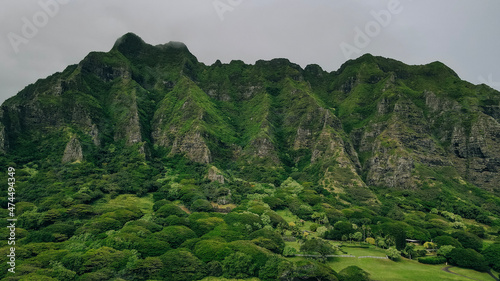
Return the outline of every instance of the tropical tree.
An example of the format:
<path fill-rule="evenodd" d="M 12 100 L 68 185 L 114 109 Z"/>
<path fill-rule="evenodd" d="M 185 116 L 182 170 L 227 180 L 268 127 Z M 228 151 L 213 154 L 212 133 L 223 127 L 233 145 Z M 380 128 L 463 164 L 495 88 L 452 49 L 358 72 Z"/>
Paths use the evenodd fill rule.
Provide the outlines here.
<path fill-rule="evenodd" d="M 370 280 L 369 273 L 360 268 L 356 266 L 348 266 L 340 271 L 338 274 L 339 278 L 340 281 L 368 281 Z"/>
<path fill-rule="evenodd" d="M 362 240 L 363 236 L 363 234 L 361 232 L 357 232 L 353 234 L 353 239 L 357 240 L 358 242 L 359 244 L 361 240 Z"/>
<path fill-rule="evenodd" d="M 223 273 L 224 277 L 229 278 L 247 278 L 254 275 L 255 270 L 255 266 L 252 262 L 252 257 L 248 255 L 241 252 L 236 252 L 226 257 L 222 263 L 223 270 L 224 274 Z"/>
<path fill-rule="evenodd" d="M 313 254 L 314 253 L 318 253 L 321 257 L 323 260 L 328 255 L 332 254 L 336 251 L 335 250 L 329 243 L 322 239 L 314 238 L 313 239 L 307 240 L 304 243 L 300 248 L 301 252 L 309 253 Z"/>
<path fill-rule="evenodd" d="M 390 248 L 386 250 L 386 253 L 389 258 L 394 261 L 399 260 L 401 256 L 401 252 L 394 247 L 390 247 Z"/>
<path fill-rule="evenodd" d="M 450 245 L 443 245 L 445 246 L 441 246 L 437 251 L 437 255 L 438 255 L 442 256 L 447 257 L 450 252 L 454 249 L 455 249 L 455 247 Z"/>
<path fill-rule="evenodd" d="M 496 243 L 489 246 L 484 250 L 482 252 L 486 260 L 486 261 L 495 271 L 500 272 L 500 244 Z"/>
<path fill-rule="evenodd" d="M 405 248 L 402 252 L 403 255 L 408 258 L 411 259 L 417 255 L 417 253 L 415 249 L 415 244 L 409 243 L 408 242 Z"/>

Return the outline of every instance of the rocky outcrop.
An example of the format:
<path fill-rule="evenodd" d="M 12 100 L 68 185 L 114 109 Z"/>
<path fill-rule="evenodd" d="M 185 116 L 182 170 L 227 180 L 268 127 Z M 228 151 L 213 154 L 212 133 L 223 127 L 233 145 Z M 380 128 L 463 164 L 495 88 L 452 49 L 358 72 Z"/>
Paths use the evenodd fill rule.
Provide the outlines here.
<path fill-rule="evenodd" d="M 274 154 L 276 153 L 276 149 L 273 144 L 271 140 L 268 138 L 262 137 L 254 139 L 249 145 L 250 149 L 250 154 L 255 156 L 259 158 L 270 158 L 274 160 L 272 161 L 279 162 L 278 157 Z"/>
<path fill-rule="evenodd" d="M 198 131 L 188 133 L 184 136 L 179 137 L 174 140 L 170 154 L 173 155 L 183 153 L 191 160 L 200 163 L 207 164 L 211 162 L 211 153 L 200 132 Z"/>
<path fill-rule="evenodd" d="M 214 182 L 218 182 L 222 184 L 226 183 L 225 182 L 225 179 L 221 171 L 214 166 L 211 166 L 208 171 L 207 177 L 210 181 Z"/>
<path fill-rule="evenodd" d="M 5 127 L 1 122 L 0 125 L 0 153 L 4 153 L 7 147 L 8 147 L 7 140 L 6 132 Z"/>
<path fill-rule="evenodd" d="M 68 163 L 79 162 L 83 161 L 83 154 L 81 145 L 78 139 L 74 137 L 72 137 L 66 146 L 62 159 L 62 163 Z"/>
<path fill-rule="evenodd" d="M 476 120 L 471 124 L 470 131 L 461 126 L 456 126 L 451 137 L 451 147 L 454 157 L 454 164 L 465 178 L 471 182 L 486 189 L 491 191 L 500 192 L 498 185 L 500 181 L 500 157 L 499 153 L 500 149 L 500 123 L 492 117 L 486 114 L 480 113 Z"/>
<path fill-rule="evenodd" d="M 95 145 L 99 147 L 101 142 L 100 143 L 99 131 L 97 125 L 93 124 L 92 125 L 88 133 L 90 137 L 91 137 L 94 144 Z"/>

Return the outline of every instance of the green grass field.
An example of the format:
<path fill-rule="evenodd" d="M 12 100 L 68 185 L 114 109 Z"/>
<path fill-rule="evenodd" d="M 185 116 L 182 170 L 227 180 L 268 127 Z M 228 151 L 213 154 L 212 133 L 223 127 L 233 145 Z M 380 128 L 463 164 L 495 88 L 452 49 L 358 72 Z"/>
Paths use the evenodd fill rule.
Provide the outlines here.
<path fill-rule="evenodd" d="M 384 281 L 399 280 L 472 280 L 471 279 L 446 272 L 442 270 L 447 265 L 427 265 L 419 263 L 415 260 L 402 259 L 396 262 L 390 260 L 365 258 L 361 259 L 357 258 L 330 258 L 327 264 L 337 272 L 348 266 L 354 265 L 359 267 L 370 273 L 373 280 L 384 280 Z M 357 257 L 362 256 L 385 256 L 384 250 L 372 248 L 367 249 L 363 248 L 351 248 L 343 247 L 344 251 Z M 483 273 L 468 269 L 453 267 L 450 271 L 478 280 L 493 280 L 487 273 Z"/>
<path fill-rule="evenodd" d="M 483 273 L 468 269 L 453 267 L 449 270 L 463 276 L 455 275 L 441 270 L 447 266 L 445 264 L 437 265 L 428 265 L 420 263 L 416 260 L 402 259 L 397 262 L 385 259 L 363 258 L 356 258 L 361 256 L 367 256 L 386 257 L 385 250 L 373 247 L 367 248 L 344 247 L 342 248 L 347 254 L 357 256 L 354 258 L 329 258 L 327 264 L 333 269 L 338 272 L 347 267 L 353 265 L 357 266 L 368 272 L 373 280 L 393 281 L 400 280 L 412 280 L 419 281 L 423 280 L 427 281 L 455 280 L 493 280 L 487 273 Z M 301 245 L 297 242 L 286 242 L 286 245 L 299 249 Z M 289 260 L 297 261 L 303 259 L 303 257 L 294 257 Z M 336 244 L 334 241 L 332 244 Z"/>

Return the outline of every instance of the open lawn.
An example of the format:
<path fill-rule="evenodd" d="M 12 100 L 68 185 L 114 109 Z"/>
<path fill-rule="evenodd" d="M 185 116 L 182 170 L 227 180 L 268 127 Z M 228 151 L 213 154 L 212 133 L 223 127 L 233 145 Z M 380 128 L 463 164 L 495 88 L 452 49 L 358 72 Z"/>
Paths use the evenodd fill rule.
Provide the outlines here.
<path fill-rule="evenodd" d="M 370 273 L 373 280 L 384 280 L 384 281 L 399 280 L 473 280 L 469 278 L 480 280 L 494 280 L 487 273 L 483 273 L 472 270 L 454 267 L 450 269 L 451 271 L 471 278 L 462 277 L 441 270 L 447 265 L 427 265 L 419 263 L 415 260 L 402 259 L 396 262 L 390 260 L 365 258 L 361 259 L 357 258 L 329 258 L 327 264 L 337 272 L 348 266 L 354 265 L 359 267 Z M 372 248 L 367 249 L 363 248 L 350 248 L 344 247 L 343 249 L 349 254 L 357 257 L 362 256 L 385 256 L 384 250 Z"/>
<path fill-rule="evenodd" d="M 348 266 L 354 265 L 359 267 L 370 273 L 372 278 L 375 280 L 383 280 L 385 281 L 396 280 L 471 280 L 471 279 L 452 274 L 442 270 L 446 265 L 427 265 L 404 259 L 397 262 L 389 260 L 376 259 L 340 258 L 330 258 L 327 264 L 337 272 Z M 494 280 L 486 273 L 482 273 L 471 270 L 456 268 L 449 269 L 453 272 L 455 272 L 477 280 Z"/>
<path fill-rule="evenodd" d="M 367 248 L 345 247 L 342 248 L 347 254 L 356 256 L 356 258 L 343 257 L 335 258 L 329 258 L 327 264 L 333 269 L 338 272 L 347 267 L 353 265 L 360 267 L 371 274 L 371 278 L 375 280 L 391 281 L 392 280 L 413 280 L 417 281 L 424 280 L 435 281 L 448 280 L 494 280 L 487 273 L 483 273 L 468 269 L 453 267 L 449 270 L 460 275 L 456 275 L 443 271 L 446 266 L 445 264 L 437 265 L 428 265 L 420 263 L 416 260 L 402 259 L 396 262 L 386 259 L 364 258 L 357 258 L 363 256 L 386 257 L 385 250 L 373 247 Z M 286 242 L 286 245 L 294 247 L 299 250 L 300 244 L 296 242 Z M 289 260 L 297 261 L 303 259 L 303 257 L 294 257 Z"/>

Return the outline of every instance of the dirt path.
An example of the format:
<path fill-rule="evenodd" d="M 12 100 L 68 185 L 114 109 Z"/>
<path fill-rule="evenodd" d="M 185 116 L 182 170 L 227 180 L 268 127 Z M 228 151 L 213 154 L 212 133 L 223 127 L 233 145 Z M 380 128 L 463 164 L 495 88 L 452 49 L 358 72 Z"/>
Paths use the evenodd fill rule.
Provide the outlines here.
<path fill-rule="evenodd" d="M 495 280 L 498 281 L 500 281 L 500 279 L 493 275 L 493 274 L 490 269 L 487 273 Z"/>
<path fill-rule="evenodd" d="M 477 280 L 480 281 L 482 280 L 478 279 L 473 278 L 463 275 L 450 271 L 450 267 L 451 268 L 455 266 L 448 266 L 441 269 L 444 271 L 458 276 L 459 276 L 473 280 Z M 498 279 L 494 276 L 493 275 L 491 272 L 489 272 L 490 276 L 491 276 L 496 280 L 498 281 Z"/>

